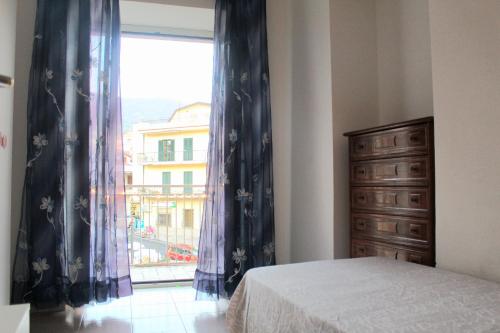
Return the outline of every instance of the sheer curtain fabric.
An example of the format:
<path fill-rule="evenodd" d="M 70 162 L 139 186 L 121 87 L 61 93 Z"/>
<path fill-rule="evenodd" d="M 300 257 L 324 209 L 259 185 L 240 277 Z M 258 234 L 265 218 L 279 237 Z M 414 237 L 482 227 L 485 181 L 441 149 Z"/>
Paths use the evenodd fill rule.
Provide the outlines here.
<path fill-rule="evenodd" d="M 250 268 L 275 264 L 272 147 L 272 135 L 266 24 L 266 0 L 217 0 L 215 9 L 214 64 L 214 73 L 208 161 L 207 194 L 201 230 L 198 265 L 195 275 L 194 288 L 203 295 L 228 297 L 232 294 L 245 272 Z"/>
<path fill-rule="evenodd" d="M 95 301 L 99 302 L 128 295 L 132 292 L 128 261 L 121 121 L 119 71 L 120 33 L 119 0 L 76 0 L 68 1 L 38 0 L 29 88 L 28 117 L 28 146 L 22 209 L 13 274 L 12 303 L 30 302 L 37 308 L 49 308 L 64 304 L 78 306 Z"/>

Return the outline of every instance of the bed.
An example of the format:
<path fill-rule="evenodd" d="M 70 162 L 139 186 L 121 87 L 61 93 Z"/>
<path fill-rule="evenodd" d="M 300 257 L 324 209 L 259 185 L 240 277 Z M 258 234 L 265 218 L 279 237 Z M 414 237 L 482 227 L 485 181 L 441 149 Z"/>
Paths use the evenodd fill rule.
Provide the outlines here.
<path fill-rule="evenodd" d="M 228 326 L 231 333 L 325 332 L 500 332 L 500 284 L 421 265 L 379 257 L 310 262 L 253 269 L 247 272 L 231 299 L 226 316 Z"/>

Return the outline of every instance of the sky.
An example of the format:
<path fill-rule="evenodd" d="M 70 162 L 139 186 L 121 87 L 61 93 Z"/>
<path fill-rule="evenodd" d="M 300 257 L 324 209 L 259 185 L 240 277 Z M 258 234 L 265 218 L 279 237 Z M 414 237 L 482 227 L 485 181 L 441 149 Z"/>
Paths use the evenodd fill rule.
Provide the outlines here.
<path fill-rule="evenodd" d="M 211 42 L 161 39 L 130 37 L 122 37 L 121 50 L 121 87 L 122 99 L 144 99 L 167 100 L 180 106 L 199 101 L 204 102 L 210 102 L 211 98 L 213 47 Z"/>

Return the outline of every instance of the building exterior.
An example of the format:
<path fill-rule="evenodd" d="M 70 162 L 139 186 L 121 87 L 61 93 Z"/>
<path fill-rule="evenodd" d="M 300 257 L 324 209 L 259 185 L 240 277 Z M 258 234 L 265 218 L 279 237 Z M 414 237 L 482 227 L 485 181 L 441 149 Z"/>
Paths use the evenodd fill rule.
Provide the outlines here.
<path fill-rule="evenodd" d="M 148 263 L 169 261 L 167 253 L 173 245 L 193 249 L 197 248 L 205 194 L 206 172 L 209 131 L 210 103 L 195 103 L 177 109 L 167 122 L 147 123 L 134 124 L 131 134 L 126 134 L 130 139 L 125 150 L 132 150 L 131 160 L 127 168 L 127 206 L 129 211 L 130 237 L 130 243 L 140 240 L 137 251 L 141 251 L 141 255 L 134 255 L 133 263 Z"/>

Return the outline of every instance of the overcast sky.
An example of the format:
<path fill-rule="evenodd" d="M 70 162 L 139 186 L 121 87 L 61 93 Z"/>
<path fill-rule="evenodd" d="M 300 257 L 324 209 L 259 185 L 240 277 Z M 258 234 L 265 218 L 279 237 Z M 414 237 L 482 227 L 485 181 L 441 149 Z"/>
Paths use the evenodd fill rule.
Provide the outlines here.
<path fill-rule="evenodd" d="M 184 105 L 198 101 L 209 102 L 211 98 L 212 64 L 213 47 L 211 42 L 186 41 L 129 37 L 122 37 L 121 50 L 121 86 L 122 98 L 142 98 L 163 99 L 178 102 L 179 105 Z"/>

